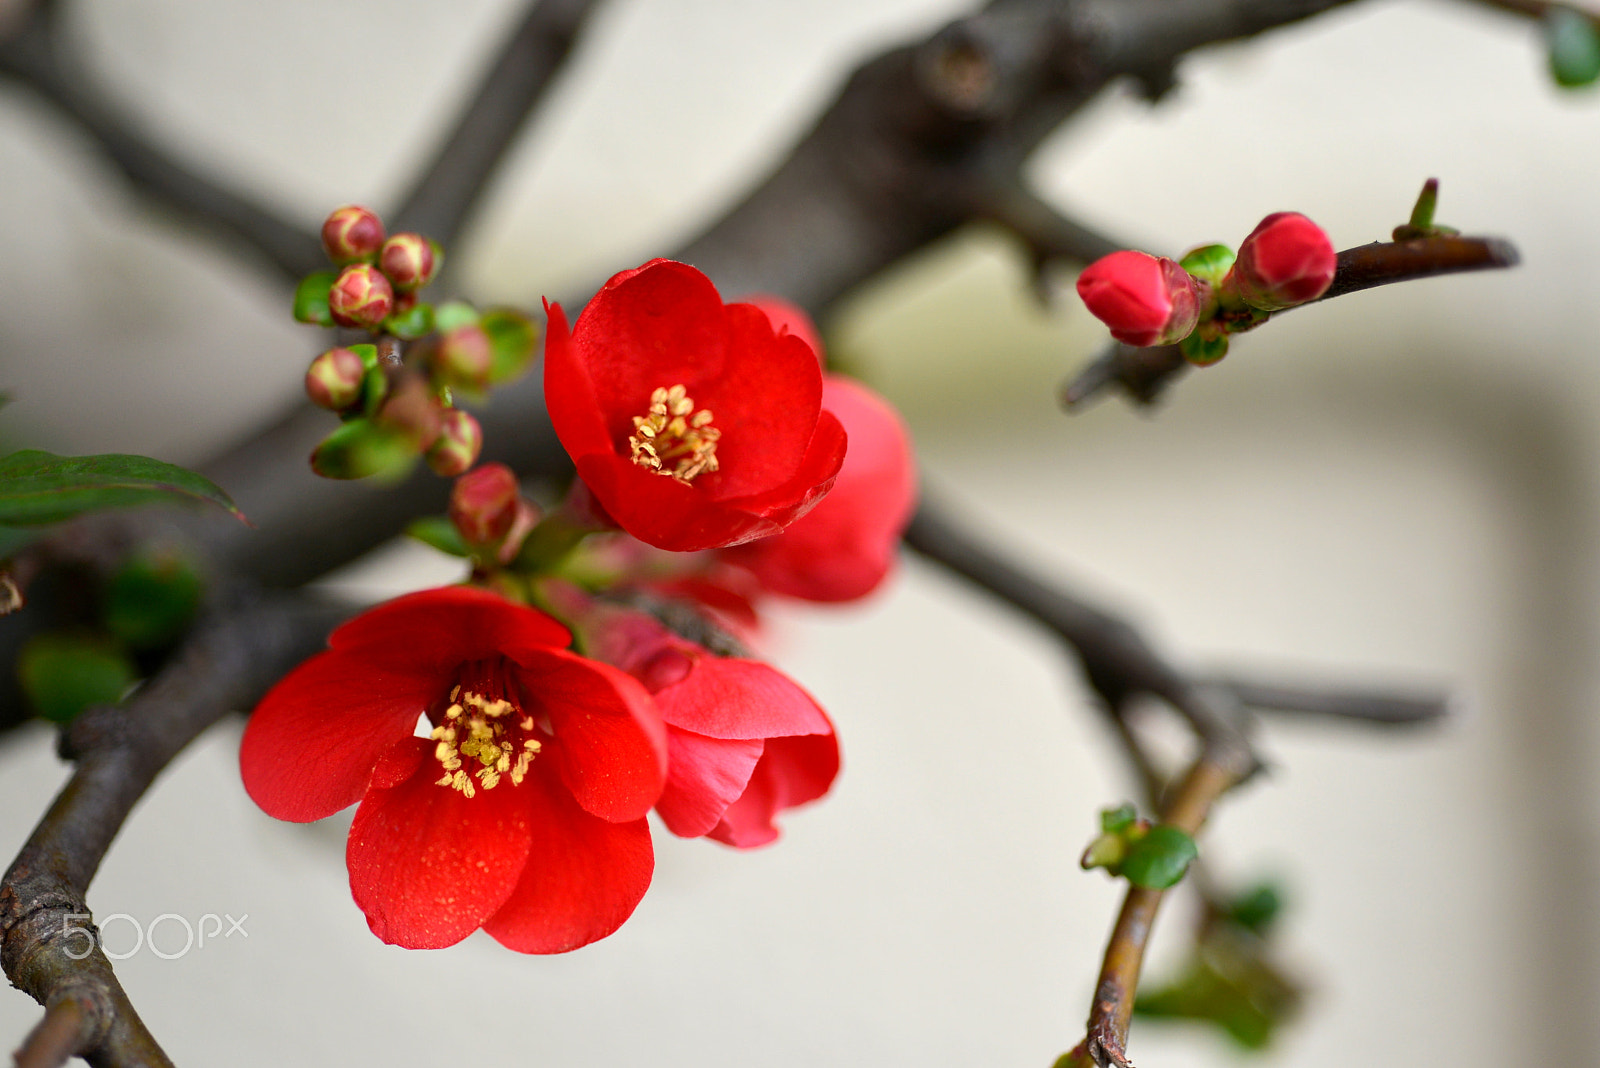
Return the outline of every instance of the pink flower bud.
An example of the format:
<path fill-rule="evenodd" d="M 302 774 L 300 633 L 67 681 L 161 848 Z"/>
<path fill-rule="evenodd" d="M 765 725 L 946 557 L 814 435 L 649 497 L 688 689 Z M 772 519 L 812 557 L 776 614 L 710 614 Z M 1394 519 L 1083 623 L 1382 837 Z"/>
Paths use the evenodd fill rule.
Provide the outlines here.
<path fill-rule="evenodd" d="M 351 407 L 359 400 L 366 369 L 360 355 L 343 347 L 328 350 L 313 360 L 305 376 L 305 391 L 314 404 L 327 409 L 338 411 Z"/>
<path fill-rule="evenodd" d="M 374 329 L 389 315 L 394 305 L 394 292 L 388 279 L 374 267 L 366 264 L 355 264 L 345 268 L 336 280 L 329 294 L 329 307 L 335 322 L 342 326 Z"/>
<path fill-rule="evenodd" d="M 1279 212 L 1267 216 L 1242 243 L 1234 267 L 1224 284 L 1234 289 L 1244 302 L 1259 310 L 1274 311 L 1315 300 L 1325 292 L 1331 283 L 1336 269 L 1336 254 L 1326 233 L 1306 216 L 1292 212 Z"/>
<path fill-rule="evenodd" d="M 441 415 L 441 431 L 438 439 L 426 455 L 427 464 L 436 473 L 445 477 L 458 476 L 468 470 L 477 459 L 483 444 L 482 430 L 477 420 L 467 412 L 457 409 L 448 409 Z"/>
<path fill-rule="evenodd" d="M 448 508 L 449 517 L 466 543 L 472 546 L 487 546 L 498 542 L 510 532 L 517 517 L 519 502 L 518 484 L 515 474 L 504 464 L 488 463 L 460 476 L 455 480 Z"/>
<path fill-rule="evenodd" d="M 432 358 L 432 367 L 435 378 L 444 384 L 482 390 L 487 383 L 492 364 L 492 345 L 488 333 L 475 323 L 455 328 L 442 336 Z"/>
<path fill-rule="evenodd" d="M 371 260 L 377 255 L 385 237 L 384 227 L 378 216 L 369 209 L 355 205 L 347 205 L 332 212 L 324 222 L 321 233 L 323 247 L 332 261 L 339 266 Z"/>
<path fill-rule="evenodd" d="M 442 428 L 442 411 L 439 403 L 420 374 L 404 372 L 393 382 L 390 394 L 377 413 L 375 422 L 401 432 L 422 452 L 431 448 L 440 436 Z"/>
<path fill-rule="evenodd" d="M 428 284 L 436 274 L 442 258 L 436 251 L 436 246 L 429 240 L 416 233 L 404 232 L 394 235 L 384 242 L 378 255 L 378 265 L 397 291 L 409 292 Z"/>
<path fill-rule="evenodd" d="M 1090 311 L 1109 327 L 1112 337 L 1133 346 L 1150 346 L 1176 343 L 1191 332 L 1198 321 L 1200 298 L 1198 284 L 1176 261 L 1126 249 L 1101 258 L 1082 271 L 1077 283 L 1078 292 Z"/>

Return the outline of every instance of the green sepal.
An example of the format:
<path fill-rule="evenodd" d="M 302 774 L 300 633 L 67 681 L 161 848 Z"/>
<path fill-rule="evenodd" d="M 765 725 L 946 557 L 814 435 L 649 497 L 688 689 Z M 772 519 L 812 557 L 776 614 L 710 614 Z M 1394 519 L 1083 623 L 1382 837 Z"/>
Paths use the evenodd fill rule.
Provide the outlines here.
<path fill-rule="evenodd" d="M 312 454 L 311 465 L 316 474 L 335 479 L 356 479 L 378 475 L 398 478 L 409 470 L 417 455 L 412 441 L 401 431 L 375 423 L 369 419 L 358 417 L 342 424 L 322 442 Z"/>
<path fill-rule="evenodd" d="M 1151 827 L 1147 833 L 1131 842 L 1121 866 L 1121 874 L 1135 885 L 1146 889 L 1163 890 L 1177 884 L 1183 877 L 1189 865 L 1198 855 L 1196 843 L 1185 831 L 1167 824 L 1158 824 Z"/>
<path fill-rule="evenodd" d="M 382 328 L 386 331 L 403 340 L 412 341 L 425 336 L 434 330 L 435 315 L 433 306 L 425 302 L 418 302 L 407 312 L 397 315 L 392 315 L 384 320 Z"/>
<path fill-rule="evenodd" d="M 535 356 L 538 339 L 538 328 L 530 318 L 514 309 L 490 309 L 480 317 L 479 324 L 489 336 L 492 356 L 487 380 L 490 385 L 499 385 L 514 379 L 527 369 Z"/>
<path fill-rule="evenodd" d="M 406 526 L 405 533 L 409 536 L 447 554 L 459 557 L 469 557 L 473 552 L 465 543 L 456 527 L 448 518 L 441 516 L 425 516 L 414 520 Z"/>
<path fill-rule="evenodd" d="M 293 316 L 299 322 L 326 327 L 335 326 L 329 304 L 329 295 L 338 275 L 331 271 L 319 271 L 306 276 L 296 287 L 293 300 Z"/>
<path fill-rule="evenodd" d="M 169 553 L 145 553 L 128 561 L 111 580 L 106 589 L 102 617 L 107 630 L 135 650 L 160 649 L 172 644 L 183 632 L 197 613 L 203 591 L 203 582 L 197 570 L 179 554 Z"/>
<path fill-rule="evenodd" d="M 130 658 L 113 644 L 100 639 L 63 634 L 41 634 L 27 642 L 17 657 L 17 670 L 22 689 L 37 715 L 57 723 L 66 724 L 91 705 L 115 703 L 138 677 Z"/>
<path fill-rule="evenodd" d="M 1600 34 L 1590 16 L 1573 8 L 1561 5 L 1552 5 L 1545 13 L 1544 26 L 1550 72 L 1555 82 L 1565 88 L 1579 88 L 1588 86 L 1600 78 Z"/>
<path fill-rule="evenodd" d="M 475 307 L 464 301 L 454 300 L 438 305 L 435 311 L 435 328 L 441 334 L 449 332 L 461 326 L 469 325 L 479 321 L 480 314 Z"/>
<path fill-rule="evenodd" d="M 1180 351 L 1188 362 L 1197 366 L 1209 366 L 1218 362 L 1226 356 L 1229 348 L 1229 339 L 1227 334 L 1221 333 L 1209 338 L 1202 335 L 1201 330 L 1195 330 L 1179 342 Z"/>
<path fill-rule="evenodd" d="M 1200 246 L 1192 250 L 1179 261 L 1184 270 L 1195 277 L 1204 279 L 1216 285 L 1220 283 L 1234 264 L 1236 257 L 1235 252 L 1227 246 L 1219 244 Z"/>
<path fill-rule="evenodd" d="M 244 516 L 223 490 L 201 475 L 178 466 L 142 456 L 119 454 L 65 457 L 38 450 L 22 450 L 0 459 L 0 526 L 30 526 L 63 521 L 89 511 L 154 503 L 203 501 L 217 505 L 243 521 Z"/>

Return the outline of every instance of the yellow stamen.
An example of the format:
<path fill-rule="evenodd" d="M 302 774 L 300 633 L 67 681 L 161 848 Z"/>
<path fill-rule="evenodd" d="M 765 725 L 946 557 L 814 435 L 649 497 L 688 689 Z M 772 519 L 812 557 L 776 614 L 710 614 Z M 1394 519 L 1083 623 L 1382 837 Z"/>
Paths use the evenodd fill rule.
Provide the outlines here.
<path fill-rule="evenodd" d="M 652 392 L 647 415 L 633 418 L 635 433 L 629 439 L 632 462 L 649 470 L 687 484 L 699 475 L 719 470 L 715 451 L 721 432 L 712 426 L 713 414 L 705 409 L 695 412 L 693 402 L 682 383 L 669 388 L 659 387 Z"/>
<path fill-rule="evenodd" d="M 437 785 L 449 787 L 471 799 L 478 789 L 491 790 L 508 775 L 514 785 L 522 782 L 535 755 L 542 746 L 538 739 L 525 736 L 535 730 L 535 720 L 506 698 L 491 698 L 458 686 L 451 690 L 451 703 L 444 711 L 444 722 L 434 727 L 428 737 L 436 743 L 434 754 L 444 772 Z"/>

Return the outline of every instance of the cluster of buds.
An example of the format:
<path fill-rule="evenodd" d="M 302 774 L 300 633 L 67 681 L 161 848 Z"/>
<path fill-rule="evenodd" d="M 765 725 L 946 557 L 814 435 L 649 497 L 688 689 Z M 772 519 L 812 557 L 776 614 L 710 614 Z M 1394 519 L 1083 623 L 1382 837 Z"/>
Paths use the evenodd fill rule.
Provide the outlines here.
<path fill-rule="evenodd" d="M 312 468 L 326 477 L 351 478 L 405 471 L 420 454 L 439 475 L 452 478 L 470 470 L 482 449 L 482 430 L 475 417 L 453 405 L 456 391 L 475 397 L 523 372 L 533 358 L 537 336 L 533 321 L 513 310 L 493 309 L 483 313 L 459 300 L 435 306 L 419 300 L 419 291 L 434 279 L 444 256 L 437 243 L 416 233 L 387 234 L 381 219 L 367 208 L 351 205 L 332 211 L 321 229 L 322 246 L 338 271 L 318 271 L 302 281 L 295 294 L 294 317 L 310 324 L 363 329 L 378 335 L 376 342 L 331 348 L 312 360 L 304 386 L 312 403 L 339 414 L 343 422 L 312 454 Z M 418 343 L 402 355 L 405 342 Z"/>
<path fill-rule="evenodd" d="M 1077 289 L 1088 309 L 1108 326 L 1113 337 L 1132 346 L 1180 345 L 1185 356 L 1196 365 L 1214 363 L 1226 354 L 1229 335 L 1256 327 L 1274 312 L 1314 301 L 1330 287 L 1336 267 L 1336 254 L 1325 232 L 1307 217 L 1291 211 L 1269 214 L 1243 241 L 1236 256 L 1227 246 L 1211 245 L 1194 249 L 1180 261 L 1129 250 L 1113 253 L 1088 266 L 1078 278 Z"/>

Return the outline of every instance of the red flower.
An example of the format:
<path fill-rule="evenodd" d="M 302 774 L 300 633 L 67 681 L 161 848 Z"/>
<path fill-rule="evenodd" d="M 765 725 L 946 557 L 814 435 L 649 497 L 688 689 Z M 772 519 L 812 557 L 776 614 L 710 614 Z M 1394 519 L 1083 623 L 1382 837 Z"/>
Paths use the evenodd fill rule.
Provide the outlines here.
<path fill-rule="evenodd" d="M 668 779 L 656 808 L 669 830 L 682 837 L 707 836 L 742 849 L 768 844 L 779 836 L 774 820 L 781 812 L 821 797 L 830 787 L 841 765 L 833 725 L 815 700 L 795 682 L 765 663 L 739 655 L 720 655 L 672 631 L 645 612 L 594 601 L 574 587 L 552 583 L 545 590 L 562 612 L 571 612 L 587 652 L 632 674 L 651 692 L 667 728 Z"/>
<path fill-rule="evenodd" d="M 760 310 L 745 304 L 724 305 L 708 278 L 688 265 L 663 259 L 614 276 L 584 309 L 571 333 L 559 305 L 550 306 L 544 384 L 554 428 L 593 497 L 619 526 L 642 541 L 668 550 L 689 551 L 735 544 L 778 532 L 805 512 L 830 489 L 845 454 L 845 434 L 836 417 L 822 410 L 822 376 L 813 352 L 797 338 L 776 334 Z"/>
<path fill-rule="evenodd" d="M 895 565 L 899 539 L 914 510 L 916 493 L 915 467 L 908 432 L 894 407 L 871 390 L 845 376 L 826 374 L 822 406 L 840 420 L 849 435 L 850 447 L 831 493 L 783 533 L 723 551 L 724 558 L 750 570 L 770 593 L 820 602 L 843 602 L 866 596 L 882 582 Z M 759 297 L 750 300 L 767 314 L 777 328 L 786 329 L 818 347 L 816 331 L 802 310 L 777 298 Z"/>
<path fill-rule="evenodd" d="M 1244 303 L 1265 311 L 1274 311 L 1318 299 L 1331 284 L 1336 268 L 1336 254 L 1326 233 L 1306 216 L 1291 211 L 1269 214 L 1242 243 L 1235 264 L 1224 284 L 1234 286 Z"/>
<path fill-rule="evenodd" d="M 644 689 L 619 671 L 568 652 L 568 631 L 547 615 L 481 590 L 460 587 L 423 591 L 378 606 L 333 631 L 328 650 L 302 664 L 267 694 L 248 723 L 240 755 L 245 789 L 268 814 L 294 822 L 321 819 L 359 800 L 346 849 L 352 892 L 378 938 L 412 949 L 453 945 L 480 927 L 512 950 L 540 953 L 568 951 L 611 933 L 630 915 L 652 878 L 653 854 L 645 814 L 662 793 L 665 771 L 665 733 Z M 421 714 L 434 726 L 429 737 L 415 736 Z"/>
<path fill-rule="evenodd" d="M 1111 336 L 1131 346 L 1171 345 L 1189 334 L 1198 321 L 1200 296 L 1196 281 L 1176 261 L 1126 249 L 1106 256 L 1089 265 L 1079 276 L 1076 288 L 1089 310 L 1110 328 Z"/>

